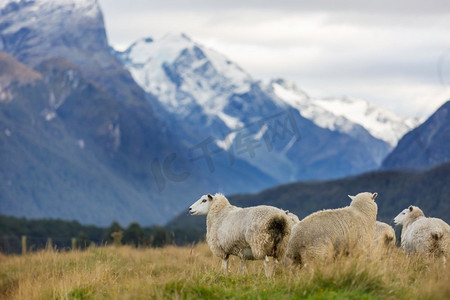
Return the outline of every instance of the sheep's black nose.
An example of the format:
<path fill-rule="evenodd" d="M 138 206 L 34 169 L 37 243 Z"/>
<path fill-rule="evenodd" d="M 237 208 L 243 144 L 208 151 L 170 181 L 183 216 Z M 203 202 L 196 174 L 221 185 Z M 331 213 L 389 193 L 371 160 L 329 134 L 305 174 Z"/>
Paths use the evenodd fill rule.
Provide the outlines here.
<path fill-rule="evenodd" d="M 189 210 L 190 211 L 193 209 L 190 207 Z"/>

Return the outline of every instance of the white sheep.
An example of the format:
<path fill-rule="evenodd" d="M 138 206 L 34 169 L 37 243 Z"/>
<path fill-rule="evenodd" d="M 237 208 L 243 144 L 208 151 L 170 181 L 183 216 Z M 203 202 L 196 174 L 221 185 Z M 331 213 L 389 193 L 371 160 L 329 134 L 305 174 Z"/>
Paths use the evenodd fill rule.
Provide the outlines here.
<path fill-rule="evenodd" d="M 349 196 L 352 200 L 350 206 L 338 209 L 324 210 L 314 213 L 306 217 L 293 227 L 288 245 L 287 256 L 287 260 L 297 265 L 304 266 L 310 263 L 319 262 L 323 262 L 341 255 L 347 255 L 369 250 L 375 230 L 376 217 L 377 213 L 377 205 L 374 201 L 378 193 L 361 193 L 355 196 Z"/>
<path fill-rule="evenodd" d="M 445 263 L 450 251 L 450 226 L 442 220 L 438 218 L 427 218 L 421 209 L 415 206 L 410 206 L 394 218 L 394 224 L 402 226 L 401 239 L 401 246 L 405 253 L 416 253 L 434 256 L 437 257 L 442 257 L 444 264 Z"/>
<path fill-rule="evenodd" d="M 228 260 L 230 255 L 237 255 L 241 260 L 241 271 L 244 272 L 246 260 L 264 260 L 265 273 L 268 277 L 272 275 L 274 268 L 278 261 L 284 257 L 290 232 L 290 227 L 287 215 L 283 210 L 270 206 L 259 206 L 243 208 L 232 206 L 224 195 L 220 194 L 211 195 L 204 195 L 189 208 L 191 215 L 207 215 L 207 241 L 212 253 L 222 259 L 222 268 L 226 273 L 228 269 Z M 274 257 L 274 267 L 270 270 L 268 257 Z"/>
<path fill-rule="evenodd" d="M 376 226 L 375 231 L 372 242 L 372 248 L 381 251 L 385 251 L 395 247 L 396 240 L 395 233 L 394 229 L 389 225 L 383 222 L 377 221 L 376 222 Z"/>

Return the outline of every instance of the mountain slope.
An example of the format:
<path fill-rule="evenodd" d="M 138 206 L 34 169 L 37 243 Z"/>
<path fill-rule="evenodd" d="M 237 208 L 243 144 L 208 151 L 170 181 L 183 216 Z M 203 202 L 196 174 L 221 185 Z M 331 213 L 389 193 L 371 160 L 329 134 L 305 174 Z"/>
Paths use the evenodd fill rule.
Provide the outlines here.
<path fill-rule="evenodd" d="M 385 159 L 382 166 L 383 169 L 422 169 L 427 168 L 450 161 L 450 101 L 447 101 L 432 115 L 421 125 L 404 136 L 399 142 L 397 146 Z"/>
<path fill-rule="evenodd" d="M 62 59 L 54 59 L 43 62 L 35 69 L 40 72 L 28 70 L 31 74 L 39 74 L 34 81 L 25 84 L 20 82 L 22 76 L 11 80 L 6 90 L 11 97 L 8 101 L 0 102 L 0 145 L 1 176 L 0 191 L 0 209 L 2 213 L 39 218 L 46 217 L 60 217 L 66 219 L 78 219 L 85 223 L 106 225 L 116 218 L 125 224 L 135 220 L 148 224 L 161 223 L 171 214 L 170 210 L 184 202 L 172 197 L 164 203 L 169 211 L 162 209 L 157 197 L 156 189 L 150 180 L 152 175 L 145 163 L 169 147 L 169 143 L 160 137 L 158 144 L 153 144 L 154 136 L 148 136 L 151 127 L 143 122 L 148 115 L 143 108 L 139 108 L 143 115 L 138 114 L 134 109 L 113 98 L 82 77 L 81 72 L 72 64 Z M 17 62 L 10 56 L 3 54 L 3 61 L 7 60 L 12 69 L 26 70 L 25 66 Z M 53 98 L 56 107 L 51 110 Z M 141 154 L 139 149 L 146 149 Z M 59 100 L 64 96 L 64 101 Z"/>
<path fill-rule="evenodd" d="M 154 159 L 167 157 L 170 153 L 179 153 L 177 160 L 169 166 L 175 171 L 186 166 L 188 161 L 182 157 L 188 150 L 172 136 L 164 121 L 154 114 L 148 102 L 149 98 L 111 53 L 106 36 L 101 12 L 96 1 L 0 1 L 0 48 L 18 59 L 23 65 L 10 56 L 3 54 L 1 64 L 9 67 L 1 70 L 0 85 L 2 136 L 1 175 L 4 179 L 0 184 L 2 188 L 1 206 L 3 212 L 21 216 L 74 218 L 84 222 L 105 225 L 116 219 L 125 224 L 138 219 L 143 224 L 161 223 L 172 216 L 183 201 L 174 190 L 159 191 L 151 164 Z M 190 177 L 183 182 L 176 182 L 177 188 L 187 190 L 187 185 L 195 193 L 192 183 L 198 181 L 195 172 L 191 172 Z"/>

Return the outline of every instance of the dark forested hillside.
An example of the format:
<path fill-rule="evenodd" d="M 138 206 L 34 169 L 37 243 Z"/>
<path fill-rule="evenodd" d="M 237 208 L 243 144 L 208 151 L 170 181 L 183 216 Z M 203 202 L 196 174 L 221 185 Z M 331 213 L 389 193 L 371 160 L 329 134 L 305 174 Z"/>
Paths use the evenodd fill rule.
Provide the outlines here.
<path fill-rule="evenodd" d="M 238 206 L 251 206 L 265 204 L 287 209 L 298 215 L 300 219 L 320 209 L 336 208 L 348 205 L 351 201 L 347 196 L 366 191 L 373 192 L 378 192 L 379 196 L 376 200 L 378 207 L 378 219 L 390 223 L 398 213 L 409 205 L 420 206 L 426 215 L 440 218 L 450 223 L 450 164 L 445 164 L 428 171 L 419 173 L 396 171 L 389 171 L 373 172 L 337 180 L 318 182 L 303 182 L 285 185 L 263 191 L 257 194 L 237 195 L 229 197 L 231 203 Z M 166 225 L 170 229 L 179 228 L 197 230 L 205 228 L 205 216 L 189 216 L 187 210 Z M 212 193 L 215 191 L 204 191 Z"/>

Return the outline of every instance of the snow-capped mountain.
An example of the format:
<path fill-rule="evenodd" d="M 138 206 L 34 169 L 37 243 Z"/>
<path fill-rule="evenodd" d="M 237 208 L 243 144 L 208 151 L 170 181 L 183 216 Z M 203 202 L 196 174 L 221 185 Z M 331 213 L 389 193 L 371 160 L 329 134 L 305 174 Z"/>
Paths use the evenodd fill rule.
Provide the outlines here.
<path fill-rule="evenodd" d="M 401 117 L 389 110 L 372 104 L 364 100 L 351 98 L 346 98 L 336 99 L 332 98 L 324 99 L 312 99 L 303 91 L 298 88 L 294 83 L 281 79 L 271 81 L 269 86 L 274 95 L 300 111 L 301 115 L 311 120 L 318 126 L 335 131 L 339 131 L 344 133 L 353 134 L 356 124 L 360 125 L 366 129 L 371 135 L 388 143 L 391 147 L 395 147 L 398 141 L 403 135 L 419 125 L 419 120 L 411 118 Z"/>
<path fill-rule="evenodd" d="M 267 116 L 284 109 L 279 107 L 262 91 L 260 86 L 245 71 L 222 55 L 193 41 L 184 34 L 168 34 L 157 41 L 150 38 L 142 39 L 133 44 L 124 52 L 118 55 L 139 85 L 149 93 L 155 95 L 162 109 L 158 111 L 160 115 L 164 115 L 170 122 L 173 131 L 179 133 L 179 138 L 193 145 L 201 143 L 209 137 L 214 137 L 214 146 L 219 148 L 210 151 L 230 151 L 238 135 L 236 130 L 245 127 L 250 135 L 259 141 L 261 140 L 261 128 L 257 127 L 249 128 L 248 124 L 260 120 L 262 116 Z M 277 165 L 291 170 L 288 160 L 280 157 L 274 158 L 265 164 L 258 161 L 265 156 L 261 154 L 257 157 L 251 155 L 236 157 L 261 170 L 266 174 Z M 270 174 L 281 182 L 285 182 L 284 175 L 274 176 Z"/>
<path fill-rule="evenodd" d="M 75 17 L 86 16 L 96 16 L 101 13 L 101 12 L 96 0 L 0 0 L 0 9 L 17 10 L 17 8 L 22 6 L 27 7 L 27 13 L 31 13 L 35 14 L 39 12 L 42 13 L 52 13 L 51 18 L 58 18 L 57 13 L 62 13 L 70 11 L 74 12 Z M 16 25 L 21 26 L 18 22 Z M 32 20 L 28 20 L 28 22 L 32 22 Z M 44 24 L 49 26 L 49 23 Z"/>
<path fill-rule="evenodd" d="M 279 143 L 274 151 L 256 155 L 244 155 L 240 157 L 252 165 L 282 182 L 299 179 L 328 178 L 356 173 L 377 167 L 392 146 L 383 140 L 375 137 L 363 126 L 316 104 L 304 93 L 294 86 L 283 80 L 272 81 L 269 85 L 255 80 L 244 70 L 224 56 L 195 42 L 184 34 L 169 34 L 157 40 L 151 38 L 141 39 L 133 44 L 125 51 L 117 54 L 138 84 L 150 94 L 155 95 L 161 108 L 160 113 L 165 115 L 181 138 L 192 143 L 197 143 L 209 136 L 214 136 L 216 144 L 223 149 L 228 150 L 237 146 L 239 137 L 236 130 L 280 112 L 288 111 L 294 116 L 303 142 L 299 143 L 289 140 L 284 144 Z M 257 142 L 267 139 L 269 125 L 250 130 L 250 137 Z M 345 148 L 351 140 L 356 146 L 351 150 Z"/>
<path fill-rule="evenodd" d="M 90 61 L 99 60 L 100 49 L 107 49 L 107 42 L 103 24 L 103 17 L 96 0 L 7 0 L 0 0 L 0 7 L 1 21 L 0 32 L 4 38 L 0 44 L 0 49 L 13 54 L 23 62 L 30 63 L 34 65 L 46 57 L 67 56 L 71 54 L 76 62 L 85 63 L 88 59 L 86 52 L 91 51 Z M 78 49 L 86 50 L 78 52 Z"/>
<path fill-rule="evenodd" d="M 287 181 L 334 178 L 376 169 L 391 147 L 386 142 L 371 135 L 367 129 L 343 116 L 327 115 L 324 108 L 314 119 L 307 114 L 312 105 L 297 106 L 280 96 L 280 89 L 254 80 L 249 74 L 220 54 L 196 43 L 184 35 L 168 35 L 160 40 L 144 39 L 137 42 L 125 52 L 118 54 L 111 50 L 107 40 L 102 13 L 96 0 L 0 0 L 0 51 L 8 54 L 0 54 L 0 165 L 0 212 L 7 214 L 31 217 L 61 217 L 105 225 L 114 219 L 126 224 L 134 220 L 144 224 L 161 223 L 180 211 L 197 195 L 205 190 L 232 193 L 254 192 Z M 318 119 L 342 120 L 339 127 L 318 126 Z"/>
<path fill-rule="evenodd" d="M 0 50 L 11 54 L 24 64 L 34 67 L 46 60 L 56 57 L 64 58 L 73 63 L 80 68 L 84 76 L 102 86 L 118 98 L 128 101 L 143 93 L 142 89 L 137 86 L 128 71 L 124 69 L 122 65 L 115 56 L 111 55 L 103 20 L 103 15 L 96 0 L 0 0 Z"/>
<path fill-rule="evenodd" d="M 243 125 L 241 120 L 224 112 L 229 97 L 233 94 L 245 93 L 251 89 L 251 84 L 255 82 L 248 73 L 219 53 L 203 46 L 193 41 L 184 34 L 169 34 L 156 41 L 150 38 L 142 39 L 136 42 L 119 55 L 140 86 L 149 93 L 156 95 L 166 109 L 170 112 L 185 116 L 190 114 L 194 106 L 203 110 L 205 114 L 211 117 L 218 116 L 230 130 Z M 363 100 L 350 98 L 336 99 L 312 99 L 292 82 L 282 79 L 272 80 L 267 86 L 260 83 L 261 88 L 272 97 L 277 105 L 292 107 L 299 111 L 302 116 L 312 121 L 320 127 L 356 136 L 359 132 L 361 126 L 365 129 L 374 137 L 388 143 L 392 148 L 403 135 L 418 125 L 419 121 L 414 119 L 401 117 L 386 109 L 369 103 Z"/>
<path fill-rule="evenodd" d="M 194 109 L 201 109 L 205 115 L 212 117 L 218 116 L 223 123 L 231 130 L 243 125 L 239 120 L 224 112 L 224 108 L 228 103 L 228 98 L 233 94 L 241 94 L 249 91 L 253 81 L 249 74 L 217 52 L 203 47 L 193 41 L 184 34 L 167 34 L 158 41 L 148 38 L 137 41 L 124 52 L 120 56 L 136 81 L 145 91 L 155 95 L 168 111 L 184 117 L 190 115 Z"/>

